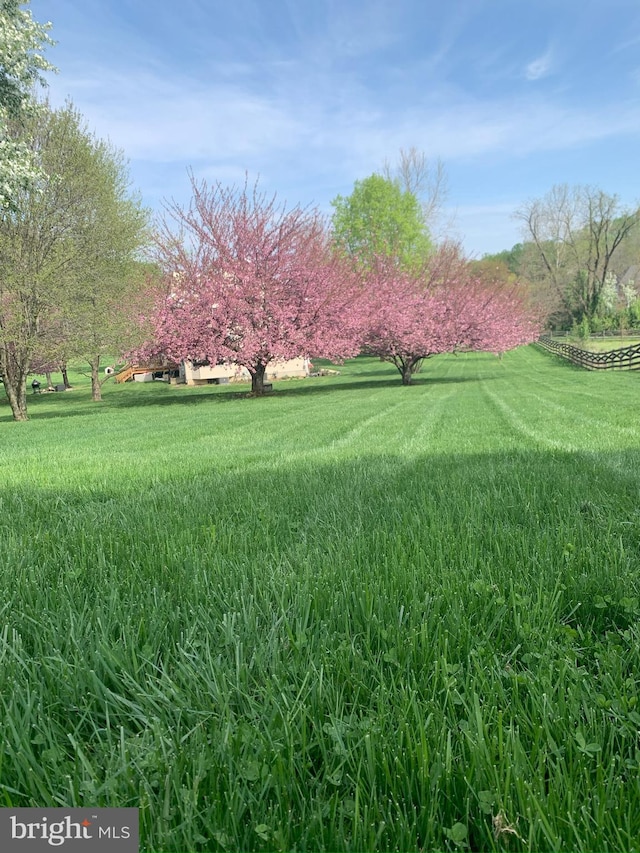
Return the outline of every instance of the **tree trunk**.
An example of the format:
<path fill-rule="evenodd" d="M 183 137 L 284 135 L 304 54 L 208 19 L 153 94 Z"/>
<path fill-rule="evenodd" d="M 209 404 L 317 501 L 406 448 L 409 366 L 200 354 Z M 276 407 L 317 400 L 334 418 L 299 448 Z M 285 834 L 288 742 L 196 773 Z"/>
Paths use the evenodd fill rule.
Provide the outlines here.
<path fill-rule="evenodd" d="M 395 363 L 402 377 L 402 384 L 406 386 L 413 384 L 413 375 L 419 371 L 422 365 L 423 359 L 429 356 L 420 356 L 404 359 L 398 358 Z"/>
<path fill-rule="evenodd" d="M 28 420 L 26 397 L 26 380 L 17 388 L 7 383 L 5 376 L 5 388 L 12 411 L 14 421 L 24 421 Z"/>
<path fill-rule="evenodd" d="M 51 391 L 53 388 L 52 377 L 51 372 L 46 371 L 48 372 L 45 373 L 47 384 L 47 390 Z"/>
<path fill-rule="evenodd" d="M 252 374 L 252 386 L 251 391 L 253 395 L 260 396 L 264 394 L 264 380 L 266 369 L 266 364 L 260 363 L 256 365 L 255 371 Z"/>
<path fill-rule="evenodd" d="M 60 365 L 60 369 L 65 387 L 65 389 L 70 389 L 71 387 L 68 377 L 67 368 L 67 364 Z"/>
<path fill-rule="evenodd" d="M 92 401 L 97 402 L 102 401 L 101 385 L 99 375 L 99 365 L 100 359 L 99 357 L 94 361 L 90 361 L 91 374 Z"/>
<path fill-rule="evenodd" d="M 0 349 L 0 371 L 3 377 L 5 390 L 11 408 L 14 421 L 28 421 L 26 385 L 29 364 L 27 360 L 19 358 L 6 345 Z"/>

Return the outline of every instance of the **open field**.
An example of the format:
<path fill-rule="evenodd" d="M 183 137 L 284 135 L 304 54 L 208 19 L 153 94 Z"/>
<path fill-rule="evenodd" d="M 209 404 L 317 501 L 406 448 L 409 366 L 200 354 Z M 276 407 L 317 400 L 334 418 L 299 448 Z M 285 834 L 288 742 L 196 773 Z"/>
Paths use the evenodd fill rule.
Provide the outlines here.
<path fill-rule="evenodd" d="M 233 387 L 179 388 L 158 383 L 105 386 L 105 402 L 92 405 L 88 387 L 31 399 L 30 422 L 13 425 L 6 405 L 0 407 L 0 805 L 139 806 L 143 851 L 288 850 L 640 850 L 640 431 L 638 374 L 584 372 L 532 347 L 504 355 L 443 356 L 427 362 L 414 387 L 403 388 L 395 370 L 372 359 L 356 359 L 334 376 L 280 383 L 265 399 L 246 399 Z"/>
<path fill-rule="evenodd" d="M 575 345 L 582 345 L 584 348 L 594 352 L 604 352 L 626 347 L 640 345 L 640 338 L 636 337 L 612 337 L 599 338 L 595 337 Z"/>
<path fill-rule="evenodd" d="M 631 346 L 635 346 L 640 344 L 640 337 L 636 336 L 632 337 L 622 336 L 592 337 L 585 340 L 577 339 L 568 337 L 554 336 L 560 343 L 565 343 L 593 352 L 605 352 Z"/>

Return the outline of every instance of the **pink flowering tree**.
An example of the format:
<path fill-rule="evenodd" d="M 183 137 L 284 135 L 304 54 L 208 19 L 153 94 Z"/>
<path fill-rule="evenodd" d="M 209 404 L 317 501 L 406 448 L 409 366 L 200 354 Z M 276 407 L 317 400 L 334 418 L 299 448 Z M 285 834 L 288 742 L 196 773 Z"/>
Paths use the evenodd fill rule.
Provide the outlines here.
<path fill-rule="evenodd" d="M 249 186 L 227 188 L 218 183 L 213 188 L 192 179 L 193 200 L 187 209 L 171 203 L 157 236 L 157 259 L 163 271 L 163 287 L 156 297 L 149 318 L 153 337 L 139 354 L 205 363 L 232 363 L 246 368 L 251 376 L 253 394 L 263 394 L 265 370 L 271 361 L 303 357 L 324 357 L 337 360 L 357 354 L 360 348 L 358 313 L 361 293 L 355 276 L 331 249 L 323 219 L 316 211 L 296 207 L 289 209 Z"/>
<path fill-rule="evenodd" d="M 459 348 L 493 352 L 500 356 L 505 352 L 516 347 L 530 343 L 538 338 L 542 329 L 541 318 L 530 302 L 526 291 L 521 284 L 504 282 L 496 285 L 491 285 L 479 279 L 469 277 L 465 286 L 456 294 L 460 307 L 460 341 Z"/>
<path fill-rule="evenodd" d="M 384 260 L 375 264 L 366 282 L 370 309 L 363 340 L 365 350 L 393 364 L 398 369 L 404 385 L 409 385 L 425 359 L 437 354 L 463 349 L 486 350 L 499 353 L 535 339 L 539 333 L 539 328 L 517 286 L 490 285 L 470 275 L 468 265 L 456 245 L 443 245 L 432 254 L 420 271 L 408 271 Z"/>

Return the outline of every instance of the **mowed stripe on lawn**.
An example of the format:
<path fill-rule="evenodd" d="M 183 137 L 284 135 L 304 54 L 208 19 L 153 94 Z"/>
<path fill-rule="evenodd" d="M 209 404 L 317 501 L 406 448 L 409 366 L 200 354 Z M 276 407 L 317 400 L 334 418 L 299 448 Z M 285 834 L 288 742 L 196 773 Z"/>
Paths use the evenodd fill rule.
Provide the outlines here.
<path fill-rule="evenodd" d="M 91 406 L 86 385 L 59 399 L 35 399 L 29 424 L 0 423 L 0 565 L 0 728 L 0 792 L 6 805 L 139 805 L 143 850 L 280 849 L 438 849 L 467 844 L 473 849 L 517 849 L 637 849 L 640 845 L 637 737 L 640 645 L 637 375 L 583 373 L 531 347 L 498 357 L 474 353 L 428 359 L 414 387 L 404 388 L 392 367 L 360 358 L 340 368 L 340 376 L 276 384 L 273 396 L 247 400 L 236 389 L 106 386 L 104 405 Z"/>

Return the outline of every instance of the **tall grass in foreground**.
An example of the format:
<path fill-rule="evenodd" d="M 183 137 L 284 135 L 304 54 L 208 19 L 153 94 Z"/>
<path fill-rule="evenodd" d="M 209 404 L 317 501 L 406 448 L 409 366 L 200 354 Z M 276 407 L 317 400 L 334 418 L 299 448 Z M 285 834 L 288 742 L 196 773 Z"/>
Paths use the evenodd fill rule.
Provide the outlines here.
<path fill-rule="evenodd" d="M 110 387 L 102 405 L 91 405 L 87 389 L 34 399 L 29 424 L 0 423 L 0 805 L 139 806 L 144 851 L 287 850 L 640 850 L 640 577 L 640 435 L 637 374 L 585 374 L 531 348 L 497 359 L 487 355 L 443 357 L 427 364 L 418 386 L 403 389 L 392 370 L 366 358 L 351 362 L 337 378 L 281 383 L 271 397 L 248 401 L 231 388 L 186 390 L 162 385 Z"/>

